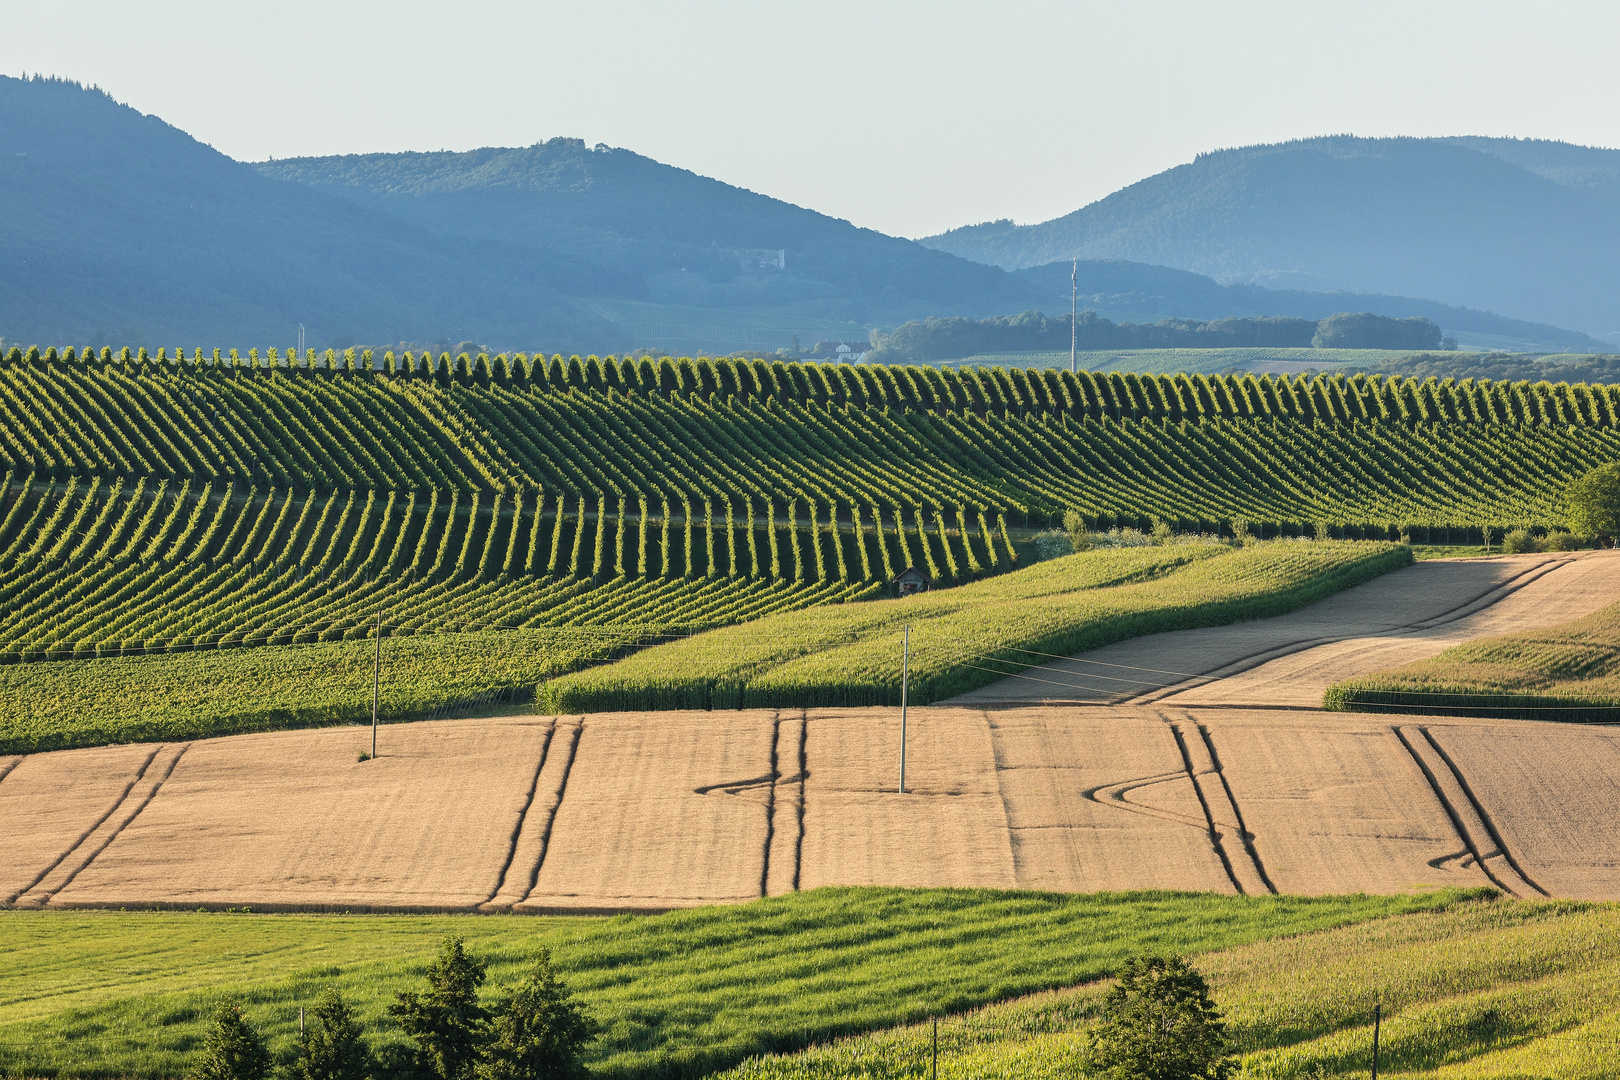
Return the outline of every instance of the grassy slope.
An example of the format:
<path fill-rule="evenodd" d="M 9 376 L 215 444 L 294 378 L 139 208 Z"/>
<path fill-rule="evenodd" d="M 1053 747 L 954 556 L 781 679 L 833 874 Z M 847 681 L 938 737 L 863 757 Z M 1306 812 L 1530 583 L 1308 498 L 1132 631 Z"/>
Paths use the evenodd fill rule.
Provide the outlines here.
<path fill-rule="evenodd" d="M 374 642 L 360 640 L 0 666 L 0 755 L 127 742 L 160 741 L 370 721 Z M 559 638 L 551 633 L 479 632 L 391 638 L 383 643 L 384 665 L 380 688 L 382 718 L 391 721 L 424 718 L 439 709 L 469 704 L 495 691 L 516 689 L 521 693 L 558 670 L 569 670 L 587 661 L 596 646 L 591 638 Z"/>
<path fill-rule="evenodd" d="M 1609 722 L 1620 716 L 1620 605 L 1614 605 L 1579 619 L 1544 629 L 1477 640 L 1458 645 L 1432 658 L 1335 684 L 1325 693 L 1326 708 L 1357 711 L 1430 712 L 1441 714 Z"/>
<path fill-rule="evenodd" d="M 996 681 L 1022 665 L 1146 634 L 1279 614 L 1410 563 L 1411 548 L 1385 543 L 1276 541 L 1241 548 L 1196 544 L 1094 551 L 1056 559 L 1001 577 L 919 597 L 777 615 L 648 649 L 617 663 L 561 677 L 544 687 L 538 697 L 546 708 L 564 712 L 659 708 L 766 707 L 891 704 L 899 701 L 901 628 L 911 626 L 911 701 L 938 701 Z"/>
<path fill-rule="evenodd" d="M 1620 964 L 1620 906 L 1497 900 L 1458 904 L 1443 910 L 1248 945 L 1196 959 L 1195 964 L 1210 978 L 1249 1078 L 1368 1076 L 1373 1004 L 1384 1004 L 1380 1070 L 1405 1077 L 1612 1077 Z M 1042 1080 L 1075 1076 L 1105 985 L 1095 985 L 999 1005 L 941 1022 L 939 1074 L 945 1080 Z M 801 1080 L 862 1075 L 873 1080 L 929 1074 L 931 1030 L 926 1025 L 873 1033 L 787 1056 L 754 1059 L 723 1075 L 723 1080 Z"/>
<path fill-rule="evenodd" d="M 607 1028 L 592 1056 L 599 1077 L 691 1075 L 736 1064 L 751 1055 L 801 1048 L 811 1041 L 914 1021 L 1032 992 L 1101 979 L 1128 954 L 1148 949 L 1202 951 L 1457 904 L 1466 894 L 1444 893 L 1388 897 L 1228 897 L 1164 893 L 1077 895 L 955 890 L 825 889 L 788 897 L 646 917 L 589 918 L 481 917 L 384 917 L 0 912 L 8 959 L 0 968 L 0 1075 L 164 1076 L 180 1074 L 198 1037 L 200 1010 L 222 993 L 235 993 L 277 1051 L 288 1047 L 300 1008 L 328 985 L 339 987 L 356 1006 L 375 1044 L 401 1039 L 382 1011 L 395 990 L 414 986 L 444 933 L 464 934 L 472 952 L 491 961 L 491 984 L 516 981 L 523 958 L 541 943 L 552 947 L 566 978 Z"/>

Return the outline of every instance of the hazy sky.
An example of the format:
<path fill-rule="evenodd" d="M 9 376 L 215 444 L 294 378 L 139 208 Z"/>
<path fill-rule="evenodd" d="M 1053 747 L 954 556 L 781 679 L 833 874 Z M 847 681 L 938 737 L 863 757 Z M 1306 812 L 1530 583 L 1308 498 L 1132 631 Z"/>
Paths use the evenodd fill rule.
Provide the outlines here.
<path fill-rule="evenodd" d="M 1620 3 L 1373 2 L 1291 3 L 1014 2 L 715 2 L 370 3 L 0 0 L 0 73 L 53 73 L 90 82 L 237 158 L 527 144 L 561 134 L 611 144 L 891 233 L 914 236 L 1001 216 L 1028 223 L 1059 215 L 1207 149 L 1327 133 L 1522 135 L 1620 147 L 1620 96 L 1612 89 Z"/>

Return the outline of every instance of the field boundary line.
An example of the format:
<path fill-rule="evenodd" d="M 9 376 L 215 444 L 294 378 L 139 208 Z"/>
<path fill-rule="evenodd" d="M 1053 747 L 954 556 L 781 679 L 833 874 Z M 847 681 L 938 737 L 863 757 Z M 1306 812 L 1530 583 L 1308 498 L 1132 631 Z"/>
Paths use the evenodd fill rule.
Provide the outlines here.
<path fill-rule="evenodd" d="M 1458 765 L 1439 743 L 1427 726 L 1420 726 L 1419 729 L 1452 774 L 1462 792 L 1505 861 L 1524 882 L 1543 897 L 1551 898 L 1551 894 L 1528 875 L 1505 843 L 1490 816 L 1466 779 Z"/>
<path fill-rule="evenodd" d="M 505 886 L 507 877 L 517 853 L 524 828 L 538 788 L 539 780 L 547 759 L 552 742 L 556 734 L 557 722 L 555 717 L 547 733 L 523 805 L 519 812 L 511 833 L 507 855 L 499 873 L 494 887 L 486 898 L 475 907 L 482 909 L 489 908 Z"/>
<path fill-rule="evenodd" d="M 10 906 L 33 889 L 86 841 L 123 803 L 135 786 L 143 777 L 158 753 L 162 748 L 162 744 L 155 745 L 132 778 L 103 814 L 85 830 L 47 866 L 40 871 L 25 887 L 4 900 L 3 906 Z"/>
<path fill-rule="evenodd" d="M 1393 725 L 1391 729 L 1420 769 L 1467 851 L 1475 860 L 1483 874 L 1496 886 L 1512 896 L 1522 898 L 1533 889 L 1521 879 L 1517 889 L 1491 868 L 1491 859 L 1506 858 L 1499 847 L 1485 853 L 1475 833 L 1490 837 L 1460 788 L 1454 798 L 1428 756 L 1435 751 L 1424 741 L 1425 753 L 1401 725 Z M 1454 787 L 1457 781 L 1448 770 L 1444 775 Z M 1467 806 L 1467 812 L 1472 821 L 1464 820 L 1463 806 Z"/>
<path fill-rule="evenodd" d="M 539 850 L 522 896 L 513 906 L 523 903 L 536 887 L 549 847 L 549 840 L 562 802 L 565 795 L 568 782 L 582 736 L 585 718 L 581 716 L 569 725 L 571 732 L 567 756 L 562 767 L 562 773 L 546 813 L 544 825 L 539 838 Z"/>
<path fill-rule="evenodd" d="M 101 842 L 94 850 L 66 875 L 62 881 L 36 902 L 34 906 L 43 907 L 50 903 L 51 899 L 62 892 L 110 846 L 144 811 L 156 797 L 192 744 L 188 742 L 180 747 L 169 761 L 161 776 L 157 778 L 135 808 L 112 828 Z M 169 748 L 160 746 L 160 752 Z"/>

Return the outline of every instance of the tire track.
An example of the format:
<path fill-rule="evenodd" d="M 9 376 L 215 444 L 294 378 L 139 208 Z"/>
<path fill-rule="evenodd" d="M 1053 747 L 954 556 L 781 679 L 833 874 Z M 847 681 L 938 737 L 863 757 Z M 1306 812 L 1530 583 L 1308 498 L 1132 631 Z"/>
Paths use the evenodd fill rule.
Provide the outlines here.
<path fill-rule="evenodd" d="M 42 908 L 64 890 L 132 824 L 155 798 L 192 744 L 188 743 L 179 746 L 159 745 L 113 809 L 45 874 L 13 901 L 18 907 Z M 142 792 L 138 802 L 126 813 L 118 814 L 130 801 L 130 795 L 139 788 Z M 88 852 L 81 858 L 77 857 L 82 850 Z"/>
<path fill-rule="evenodd" d="M 0 782 L 3 782 L 6 777 L 25 760 L 20 756 L 10 759 L 0 766 Z"/>
<path fill-rule="evenodd" d="M 1228 879 L 1238 894 L 1246 895 L 1247 891 L 1235 872 L 1232 860 L 1225 848 L 1221 832 L 1217 829 L 1207 796 L 1198 782 L 1184 734 L 1179 725 L 1171 724 L 1171 730 L 1181 756 L 1186 776 L 1193 785 L 1196 796 L 1203 811 L 1208 837 Z"/>
<path fill-rule="evenodd" d="M 1270 878 L 1254 844 L 1254 836 L 1247 827 L 1208 728 L 1185 711 L 1179 719 L 1162 711 L 1159 716 L 1172 727 L 1186 767 L 1206 814 L 1211 834 L 1238 891 L 1245 895 L 1277 894 L 1277 890 Z"/>
<path fill-rule="evenodd" d="M 15 904 L 20 898 L 33 890 L 53 871 L 90 838 L 117 810 L 127 798 L 130 792 L 143 778 L 155 757 L 162 748 L 160 743 L 149 754 L 121 793 L 112 801 L 107 810 L 79 835 L 76 839 L 45 867 L 22 889 L 6 897 L 2 903 L 5 907 Z"/>
<path fill-rule="evenodd" d="M 1530 888 L 1543 897 L 1550 897 L 1550 893 L 1529 876 L 1508 848 L 1486 809 L 1475 794 L 1457 764 L 1438 742 L 1427 726 L 1421 726 L 1420 730 L 1427 744 L 1444 764 L 1484 830 L 1494 844 L 1506 865 Z"/>
<path fill-rule="evenodd" d="M 775 833 L 776 786 L 780 776 L 778 756 L 781 733 L 781 717 L 778 711 L 772 718 L 772 738 L 770 756 L 769 788 L 766 804 L 766 828 L 763 848 L 759 890 L 760 898 L 768 896 L 772 849 Z"/>
<path fill-rule="evenodd" d="M 582 736 L 585 718 L 581 716 L 569 725 L 567 752 L 560 765 L 553 768 L 554 786 L 539 785 L 543 800 L 539 817 L 541 823 L 535 842 L 537 851 L 521 895 L 505 906 L 509 908 L 524 901 L 534 890 L 549 847 L 549 841 L 559 808 L 566 792 L 568 782 Z M 557 762 L 557 756 L 547 754 L 550 762 Z M 553 733 L 552 740 L 556 740 L 560 733 Z"/>
<path fill-rule="evenodd" d="M 546 735 L 527 795 L 514 823 L 509 842 L 509 849 L 494 886 L 486 898 L 475 906 L 482 909 L 490 905 L 505 887 L 507 877 L 517 853 L 524 826 L 528 818 L 551 745 L 556 733 L 557 725 L 555 719 Z"/>
<path fill-rule="evenodd" d="M 1421 727 L 1415 740 L 1407 727 L 1396 725 L 1391 729 L 1423 774 L 1466 851 L 1490 882 L 1509 895 L 1522 898 L 1533 891 L 1506 863 L 1501 851 L 1489 842 L 1489 835 L 1456 783 L 1456 779 L 1424 738 Z M 1429 862 L 1438 869 L 1459 856 L 1446 856 Z M 1494 868 L 1493 862 L 1504 863 Z"/>
<path fill-rule="evenodd" d="M 805 733 L 804 710 L 799 710 L 797 715 L 784 718 L 778 712 L 776 722 L 777 732 L 773 746 L 773 769 L 775 776 L 772 784 L 770 828 L 767 846 L 769 852 L 762 895 L 777 896 L 797 891 L 803 830 L 804 774 L 803 764 Z M 784 767 L 794 770 L 790 775 L 782 775 Z"/>

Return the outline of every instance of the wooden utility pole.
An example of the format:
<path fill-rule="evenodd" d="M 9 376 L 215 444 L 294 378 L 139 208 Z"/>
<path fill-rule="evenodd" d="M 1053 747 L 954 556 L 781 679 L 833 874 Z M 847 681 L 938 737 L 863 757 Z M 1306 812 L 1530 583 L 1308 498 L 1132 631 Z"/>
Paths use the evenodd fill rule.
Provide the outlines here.
<path fill-rule="evenodd" d="M 374 675 L 372 721 L 371 759 L 375 759 L 377 751 L 377 735 L 379 711 L 380 671 L 380 648 L 382 632 L 382 611 L 377 612 L 376 633 L 376 639 L 374 657 Z"/>
<path fill-rule="evenodd" d="M 903 638 L 902 685 L 901 692 L 901 735 L 899 777 L 899 793 L 905 794 L 905 782 L 906 747 L 907 729 L 907 702 L 909 667 L 909 624 L 904 629 Z"/>
<path fill-rule="evenodd" d="M 1072 263 L 1071 281 L 1071 373 L 1075 373 L 1077 369 L 1076 361 L 1077 357 L 1077 328 L 1076 324 L 1077 312 L 1077 258 Z"/>

